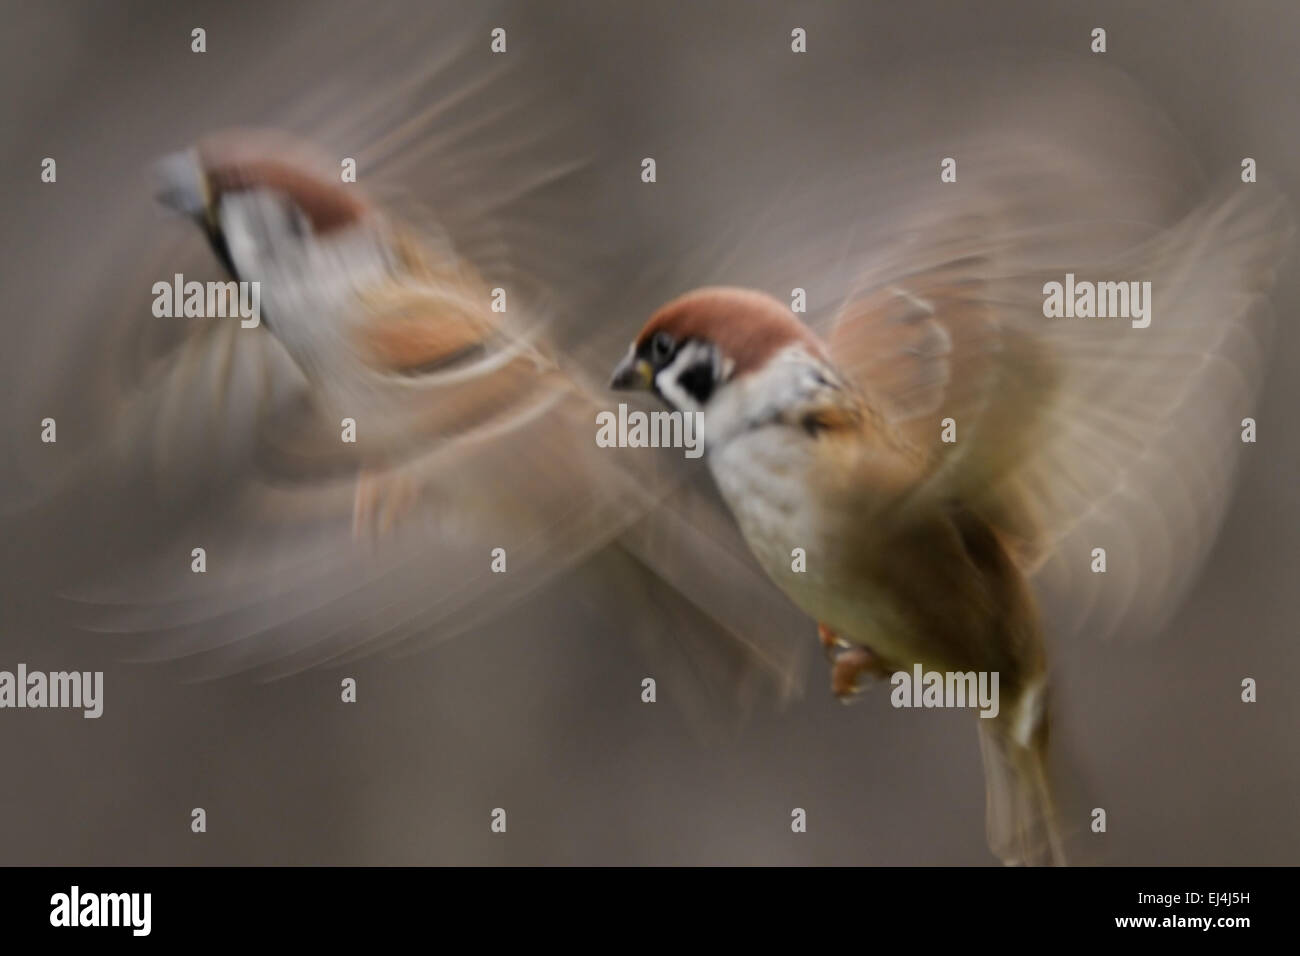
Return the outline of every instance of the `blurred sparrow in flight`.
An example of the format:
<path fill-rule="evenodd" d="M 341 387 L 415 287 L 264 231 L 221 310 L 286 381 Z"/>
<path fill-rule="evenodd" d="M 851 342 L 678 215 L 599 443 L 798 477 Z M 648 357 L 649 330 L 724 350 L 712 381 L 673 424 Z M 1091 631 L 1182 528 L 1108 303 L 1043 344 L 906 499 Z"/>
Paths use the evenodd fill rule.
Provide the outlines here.
<path fill-rule="evenodd" d="M 361 548 L 368 572 L 383 571 L 363 592 L 361 633 L 342 626 L 333 592 L 357 569 L 352 560 L 335 560 L 316 569 L 312 590 L 335 581 L 307 613 L 329 615 L 332 626 L 308 648 L 295 644 L 280 669 L 368 652 L 432 630 L 443 640 L 606 545 L 615 544 L 638 565 L 702 610 L 711 626 L 735 637 L 743 664 L 725 663 L 729 682 L 755 668 L 787 694 L 795 667 L 780 648 L 750 636 L 764 611 L 752 599 L 758 579 L 728 525 L 648 451 L 637 457 L 603 452 L 594 441 L 597 402 L 574 368 L 564 367 L 537 328 L 511 319 L 527 305 L 496 311 L 507 290 L 491 288 L 472 262 L 369 201 L 357 187 L 331 181 L 304 146 L 276 134 L 230 131 L 162 160 L 160 200 L 193 220 L 235 280 L 261 283 L 262 324 L 306 382 L 299 401 L 263 415 L 258 460 L 279 487 L 258 489 L 258 509 L 283 516 L 309 508 L 311 483 L 328 478 L 332 487 L 356 477 L 350 506 L 353 538 L 385 537 L 384 548 Z M 248 665 L 284 651 L 273 640 L 247 644 Z M 357 442 L 339 440 L 343 418 L 356 422 Z M 279 596 L 272 607 L 276 618 L 285 618 L 295 603 Z M 739 589 L 745 600 L 719 600 L 718 586 Z M 403 522 L 416 526 L 403 542 L 388 542 Z M 430 609 L 394 614 L 393 599 Z M 489 558 L 496 544 L 504 553 L 494 569 Z M 659 505 L 673 487 L 672 511 Z M 232 336 L 259 332 L 232 326 Z M 522 300 L 523 283 L 509 289 Z"/>
<path fill-rule="evenodd" d="M 724 512 L 673 463 L 649 452 L 609 452 L 596 444 L 596 413 L 607 404 L 580 364 L 554 347 L 550 324 L 586 313 L 583 296 L 597 288 L 572 220 L 584 215 L 565 190 L 586 165 L 569 157 L 573 139 L 549 134 L 556 110 L 531 109 L 483 79 L 478 64 L 461 70 L 462 94 L 442 88 L 419 111 L 382 98 L 378 116 L 348 114 L 345 120 L 387 132 L 362 138 L 346 129 L 332 138 L 356 146 L 359 183 L 341 177 L 339 157 L 278 131 L 217 131 L 157 164 L 158 200 L 196 226 L 207 248 L 170 243 L 146 264 L 154 278 L 224 268 L 231 279 L 260 286 L 260 326 L 225 319 L 141 320 L 111 343 L 163 343 L 128 377 L 130 393 L 115 412 L 105 457 L 85 458 L 83 484 L 117 480 L 126 495 L 165 482 L 168 498 L 189 503 L 160 542 L 135 542 L 140 553 L 75 594 L 96 630 L 148 637 L 141 659 L 180 660 L 201 677 L 251 670 L 266 678 L 462 635 L 559 578 L 614 610 L 622 636 L 646 642 L 666 695 L 700 723 L 749 706 L 758 695 L 784 698 L 794 690 L 799 646 L 781 636 L 770 645 L 759 623 L 790 611 L 784 598 L 766 599 L 762 576 Z M 203 575 L 175 557 L 197 545 L 207 550 Z"/>
<path fill-rule="evenodd" d="M 852 204 L 822 180 L 779 216 L 750 270 L 774 290 L 801 286 L 829 303 L 828 336 L 820 336 L 783 302 L 754 288 L 704 287 L 680 296 L 652 314 L 613 373 L 613 389 L 647 389 L 673 409 L 704 413 L 705 459 L 751 550 L 772 580 L 814 620 L 832 661 L 831 690 L 846 699 L 865 676 L 913 670 L 998 673 L 1001 699 L 997 718 L 978 720 L 985 765 L 989 846 L 1006 862 L 1064 862 L 1064 823 L 1048 766 L 1050 671 L 1036 584 L 1100 630 L 1094 605 L 1114 619 L 1139 604 L 1166 609 L 1208 543 L 1229 485 L 1231 453 L 1256 380 L 1267 325 L 1260 307 L 1290 230 L 1278 197 L 1250 184 L 1186 207 L 1183 192 L 1151 187 L 1156 174 L 1180 186 L 1158 136 L 1134 133 L 1124 166 L 1107 152 L 1110 138 L 1052 141 L 1057 123 L 1045 117 L 1041 128 L 1016 136 L 1011 126 L 944 142 L 964 165 L 957 185 L 932 184 L 929 159 L 897 174 L 899 201 L 858 212 L 877 234 L 855 245 Z M 1150 280 L 1152 322 L 1144 329 L 1124 319 L 1046 318 L 1043 286 L 1069 273 L 1101 280 Z M 1100 116 L 1128 116 L 1129 105 L 1097 95 L 1079 106 Z M 1094 546 L 1110 550 L 1110 576 L 1088 573 Z M 925 184 L 905 189 L 909 169 L 924 169 Z M 791 558 L 803 548 L 806 568 Z"/>

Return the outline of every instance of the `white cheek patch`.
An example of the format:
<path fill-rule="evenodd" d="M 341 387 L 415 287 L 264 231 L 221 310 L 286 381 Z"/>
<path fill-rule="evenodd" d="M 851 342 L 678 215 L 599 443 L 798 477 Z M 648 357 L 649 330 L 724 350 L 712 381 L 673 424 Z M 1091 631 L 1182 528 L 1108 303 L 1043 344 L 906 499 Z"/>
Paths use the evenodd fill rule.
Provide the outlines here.
<path fill-rule="evenodd" d="M 383 283 L 393 272 L 383 233 L 367 224 L 359 224 L 321 237 L 312 233 L 306 217 L 276 193 L 268 191 L 248 191 L 224 197 L 221 202 L 221 218 L 230 259 L 241 278 L 264 282 L 263 297 L 272 296 L 276 311 L 329 308 L 341 296 L 351 295 L 358 289 Z"/>
<path fill-rule="evenodd" d="M 247 227 L 247 215 L 242 203 L 233 197 L 223 197 L 220 203 L 220 219 L 226 247 L 236 271 L 242 276 L 256 276 L 260 257 L 260 245 L 252 230 Z"/>
<path fill-rule="evenodd" d="M 291 259 L 304 245 L 302 237 L 296 234 L 288 205 L 280 194 L 266 190 L 249 190 L 222 196 L 219 207 L 219 216 L 232 262 L 245 278 L 259 278 L 280 259 Z"/>

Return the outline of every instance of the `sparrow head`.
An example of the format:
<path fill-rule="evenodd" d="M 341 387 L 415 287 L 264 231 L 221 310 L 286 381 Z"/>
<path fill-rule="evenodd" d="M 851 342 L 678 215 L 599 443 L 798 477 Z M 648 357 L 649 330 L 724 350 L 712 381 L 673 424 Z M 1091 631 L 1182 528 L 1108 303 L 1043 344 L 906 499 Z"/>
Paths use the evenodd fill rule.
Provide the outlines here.
<path fill-rule="evenodd" d="M 157 199 L 163 205 L 195 221 L 205 233 L 219 258 L 238 278 L 247 264 L 236 251 L 271 251 L 278 241 L 324 236 L 356 224 L 368 215 L 368 205 L 340 182 L 335 184 L 314 170 L 319 164 L 298 144 L 271 133 L 230 133 L 216 135 L 189 149 L 165 156 L 154 166 L 158 182 Z"/>
<path fill-rule="evenodd" d="M 617 390 L 649 390 L 677 411 L 701 411 L 728 385 L 767 366 L 774 357 L 794 346 L 801 346 L 820 359 L 826 357 L 820 341 L 783 303 L 764 293 L 741 288 L 711 287 L 692 291 L 661 307 L 647 322 L 612 375 L 610 387 Z"/>

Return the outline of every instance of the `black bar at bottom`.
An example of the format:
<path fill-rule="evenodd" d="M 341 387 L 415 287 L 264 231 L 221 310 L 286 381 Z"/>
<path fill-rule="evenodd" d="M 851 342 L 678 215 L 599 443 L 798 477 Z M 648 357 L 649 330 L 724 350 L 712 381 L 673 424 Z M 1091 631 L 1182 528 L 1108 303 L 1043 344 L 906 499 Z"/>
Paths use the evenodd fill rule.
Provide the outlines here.
<path fill-rule="evenodd" d="M 554 869 L 328 868 L 0 868 L 0 921 L 6 940 L 63 936 L 90 945 L 113 938 L 242 942 L 284 939 L 295 943 L 399 940 L 422 931 L 435 945 L 441 936 L 499 943 L 513 935 L 536 942 L 554 938 L 671 943 L 687 934 L 776 942 L 772 934 L 793 933 L 834 945 L 865 944 L 870 937 L 915 935 L 917 944 L 950 939 L 979 943 L 1035 931 L 1056 938 L 1210 939 L 1230 944 L 1259 930 L 1275 934 L 1291 924 L 1296 871 L 1289 868 L 1088 868 L 1053 870 L 922 868 L 892 869 Z"/>

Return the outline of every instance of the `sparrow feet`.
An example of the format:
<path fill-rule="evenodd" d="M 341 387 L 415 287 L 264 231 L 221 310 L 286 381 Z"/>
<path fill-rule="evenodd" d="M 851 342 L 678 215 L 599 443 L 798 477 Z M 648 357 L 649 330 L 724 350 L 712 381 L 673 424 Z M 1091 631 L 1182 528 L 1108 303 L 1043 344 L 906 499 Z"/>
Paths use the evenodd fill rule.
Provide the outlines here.
<path fill-rule="evenodd" d="M 833 695 L 844 703 L 851 703 L 863 688 L 861 680 L 867 674 L 877 677 L 885 676 L 890 670 L 869 650 L 857 644 L 838 651 L 835 655 L 831 668 L 831 690 Z"/>
<path fill-rule="evenodd" d="M 851 645 L 840 637 L 825 624 L 818 622 L 818 637 L 828 660 L 834 663 L 837 653 L 842 650 L 848 649 Z"/>

